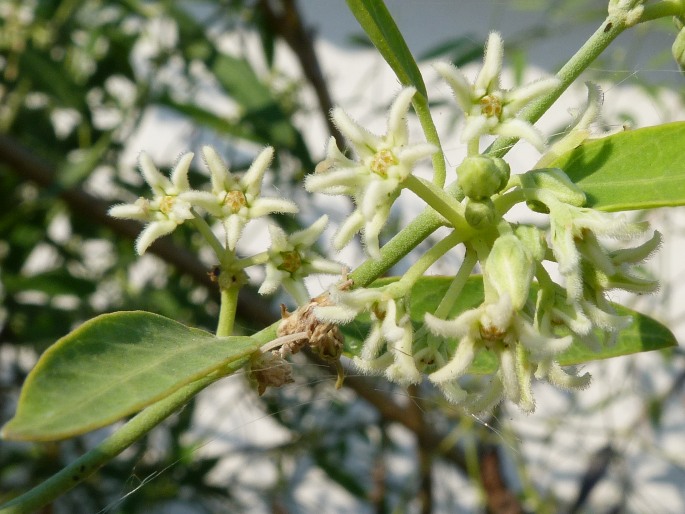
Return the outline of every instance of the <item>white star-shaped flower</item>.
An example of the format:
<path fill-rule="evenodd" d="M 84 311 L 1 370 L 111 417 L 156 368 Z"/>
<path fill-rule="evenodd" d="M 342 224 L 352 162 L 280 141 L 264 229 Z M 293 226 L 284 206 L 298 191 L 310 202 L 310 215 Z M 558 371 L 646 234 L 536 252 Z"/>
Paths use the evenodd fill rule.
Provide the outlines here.
<path fill-rule="evenodd" d="M 308 228 L 287 235 L 281 228 L 275 225 L 270 225 L 269 230 L 271 237 L 271 246 L 268 251 L 269 260 L 266 265 L 266 277 L 259 290 L 259 294 L 272 294 L 281 284 L 295 299 L 299 305 L 303 305 L 309 301 L 309 296 L 303 281 L 304 277 L 314 273 L 329 274 L 341 274 L 344 268 L 341 264 L 323 257 L 311 248 L 322 233 L 328 221 L 328 217 L 324 215 Z"/>
<path fill-rule="evenodd" d="M 189 167 L 193 157 L 193 153 L 187 153 L 181 156 L 175 165 L 168 179 L 156 167 L 149 156 L 142 152 L 139 159 L 140 170 L 146 182 L 150 187 L 154 195 L 151 200 L 142 197 L 132 204 L 122 204 L 111 207 L 108 212 L 111 217 L 149 222 L 137 238 L 135 247 L 138 254 L 142 255 L 155 240 L 174 231 L 177 226 L 194 217 L 191 209 L 192 205 L 183 196 L 190 191 L 188 176 Z"/>
<path fill-rule="evenodd" d="M 270 147 L 265 148 L 256 158 L 246 173 L 241 176 L 231 173 L 220 157 L 212 147 L 204 146 L 202 152 L 207 166 L 211 174 L 212 192 L 194 191 L 183 196 L 192 204 L 203 208 L 210 214 L 223 222 L 226 229 L 228 250 L 234 250 L 244 227 L 250 220 L 274 213 L 298 213 L 298 206 L 293 202 L 286 199 L 261 196 L 262 181 L 265 173 L 273 158 L 274 150 Z"/>
<path fill-rule="evenodd" d="M 464 312 L 452 320 L 444 320 L 427 313 L 425 317 L 425 323 L 430 332 L 440 337 L 458 340 L 458 345 L 450 361 L 428 376 L 430 380 L 443 390 L 450 401 L 461 402 L 467 400 L 467 394 L 455 381 L 467 372 L 480 348 L 486 348 L 496 354 L 498 359 L 498 369 L 493 380 L 497 383 L 495 388 L 505 397 L 529 412 L 535 408 L 531 388 L 531 381 L 538 363 L 551 361 L 572 344 L 572 336 L 557 337 L 535 327 L 525 314 L 514 309 L 508 294 L 503 294 L 496 301 L 485 302 L 478 307 Z M 489 404 L 496 404 L 499 400 L 492 396 L 492 388 L 487 395 Z M 482 398 L 470 398 L 467 403 L 483 405 Z"/>
<path fill-rule="evenodd" d="M 474 83 L 470 82 L 461 70 L 447 63 L 438 63 L 434 66 L 438 72 L 448 83 L 452 89 L 457 102 L 466 116 L 466 120 L 461 137 L 462 142 L 468 142 L 487 134 L 492 134 L 525 139 L 542 152 L 544 146 L 544 140 L 540 132 L 529 123 L 515 117 L 522 108 L 536 98 L 549 92 L 559 85 L 559 80 L 555 77 L 542 79 L 518 88 L 503 90 L 500 85 L 500 77 L 502 68 L 503 48 L 502 39 L 498 33 L 492 32 L 487 41 L 483 66 Z"/>
<path fill-rule="evenodd" d="M 357 160 L 349 159 L 341 152 L 333 138 L 329 140 L 326 159 L 318 165 L 315 173 L 307 177 L 305 186 L 308 191 L 336 195 L 348 195 L 354 198 L 356 209 L 338 230 L 333 242 L 337 249 L 344 247 L 358 231 L 363 230 L 363 240 L 370 256 L 378 259 L 380 255 L 378 236 L 388 218 L 391 206 L 399 195 L 405 181 L 417 161 L 430 156 L 438 150 L 435 146 L 427 143 L 408 145 L 407 113 L 416 90 L 412 86 L 402 90 L 393 103 L 389 112 L 386 135 L 382 136 L 374 135 L 353 121 L 342 109 L 336 108 L 332 114 L 332 119 L 355 151 Z"/>

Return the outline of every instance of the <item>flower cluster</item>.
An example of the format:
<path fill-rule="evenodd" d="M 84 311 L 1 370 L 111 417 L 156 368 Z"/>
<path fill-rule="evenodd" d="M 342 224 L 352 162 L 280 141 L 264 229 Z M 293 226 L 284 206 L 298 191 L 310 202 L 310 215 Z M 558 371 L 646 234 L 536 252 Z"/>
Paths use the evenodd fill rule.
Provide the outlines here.
<path fill-rule="evenodd" d="M 274 224 L 269 226 L 272 244 L 266 252 L 247 258 L 237 259 L 235 254 L 236 246 L 245 226 L 251 220 L 275 213 L 297 213 L 299 209 L 295 203 L 287 199 L 261 196 L 263 178 L 273 158 L 274 150 L 270 146 L 261 151 L 246 172 L 241 175 L 231 173 L 213 148 L 204 146 L 202 152 L 211 177 L 211 191 L 191 189 L 188 176 L 193 153 L 182 154 L 168 179 L 156 168 L 149 156 L 143 153 L 140 157 L 140 167 L 143 177 L 152 190 L 153 199 L 140 198 L 132 204 L 114 205 L 108 212 L 113 217 L 148 222 L 136 241 L 136 251 L 142 255 L 155 240 L 172 232 L 187 221 L 192 221 L 206 230 L 200 230 L 215 250 L 221 270 L 235 276 L 245 267 L 255 264 L 266 264 L 266 278 L 259 291 L 263 294 L 272 294 L 281 285 L 301 304 L 306 303 L 309 298 L 303 279 L 313 273 L 340 274 L 343 268 L 339 263 L 326 259 L 311 249 L 327 225 L 327 216 L 321 217 L 310 227 L 287 236 L 281 228 Z M 198 211 L 204 212 L 223 225 L 226 243 L 220 244 Z"/>
<path fill-rule="evenodd" d="M 589 125 L 597 118 L 602 98 L 600 89 L 588 83 L 588 104 L 568 133 L 543 155 L 536 169 L 514 177 L 504 160 L 476 153 L 481 136 L 492 134 L 522 138 L 544 151 L 544 138 L 530 123 L 516 116 L 527 103 L 559 86 L 556 78 L 544 79 L 510 91 L 501 88 L 502 39 L 493 32 L 488 40 L 483 68 L 472 84 L 459 69 L 440 63 L 436 68 L 451 87 L 466 118 L 461 137 L 469 145 L 467 158 L 456 170 L 461 203 L 444 223 L 454 225 L 453 241 L 463 243 L 473 256 L 470 267 L 460 270 L 439 306 L 440 315 L 425 313 L 422 328 L 415 328 L 410 315 L 410 288 L 405 277 L 421 275 L 410 272 L 399 282 L 380 287 L 363 288 L 331 287 L 326 304 L 315 307 L 314 314 L 322 321 L 341 324 L 370 318 L 369 330 L 354 361 L 362 372 L 382 374 L 400 384 L 420 383 L 423 373 L 452 401 L 472 411 L 483 411 L 507 398 L 528 413 L 534 410 L 533 380 L 545 380 L 561 388 L 578 389 L 588 386 L 591 376 L 560 366 L 560 358 L 575 340 L 595 349 L 610 341 L 632 320 L 617 314 L 605 295 L 612 288 L 641 293 L 653 291 L 658 284 L 639 272 L 639 265 L 661 245 L 658 232 L 647 241 L 632 248 L 610 249 L 605 240 L 627 241 L 644 236 L 649 226 L 585 207 L 586 195 L 561 169 L 546 168 L 559 154 L 574 148 L 590 135 Z M 362 227 L 368 252 L 373 258 L 379 255 L 378 232 L 417 158 L 429 156 L 432 150 L 427 144 L 408 147 L 403 119 L 414 91 L 410 87 L 402 91 L 391 108 L 386 138 L 372 136 L 337 109 L 332 116 L 356 149 L 359 161 L 350 160 L 330 141 L 327 158 L 307 181 L 308 190 L 353 196 L 358 207 L 337 233 L 336 244 L 340 248 Z M 476 261 L 480 263 L 483 275 L 483 301 L 453 317 L 447 316 Z M 535 211 L 549 214 L 549 230 L 510 223 L 502 217 L 509 206 L 522 201 Z M 484 387 L 464 378 L 481 352 L 495 356 L 495 370 Z M 437 246 L 412 266 L 425 270 L 440 254 Z M 544 265 L 545 260 L 556 263 L 561 281 L 555 283 Z M 466 223 L 459 226 L 451 221 L 461 215 Z M 444 252 L 454 245 L 444 244 Z"/>

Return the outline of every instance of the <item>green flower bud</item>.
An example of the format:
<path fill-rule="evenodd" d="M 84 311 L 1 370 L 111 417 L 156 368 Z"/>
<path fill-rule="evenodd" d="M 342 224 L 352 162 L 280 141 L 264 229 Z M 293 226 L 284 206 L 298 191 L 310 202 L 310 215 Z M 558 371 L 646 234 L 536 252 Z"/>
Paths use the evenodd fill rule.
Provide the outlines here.
<path fill-rule="evenodd" d="M 682 28 L 677 35 L 674 42 L 672 46 L 672 54 L 676 62 L 680 68 L 681 72 L 685 73 L 685 28 Z"/>
<path fill-rule="evenodd" d="M 532 170 L 520 175 L 521 184 L 524 189 L 543 189 L 550 192 L 555 195 L 558 200 L 564 203 L 579 207 L 583 206 L 586 201 L 585 193 L 575 184 L 574 184 L 562 170 L 558 168 L 544 168 Z M 534 198 L 530 198 L 527 203 L 529 208 L 534 211 L 547 213 L 549 211 L 546 206 Z"/>
<path fill-rule="evenodd" d="M 544 260 L 547 250 L 547 245 L 544 232 L 534 226 L 526 225 L 519 225 L 514 229 L 514 233 L 518 239 L 522 242 L 534 261 L 539 262 Z"/>
<path fill-rule="evenodd" d="M 532 281 L 535 268 L 535 264 L 524 243 L 513 234 L 507 234 L 498 238 L 494 243 L 484 267 L 484 278 L 494 289 L 500 297 L 507 293 L 511 301 L 512 307 L 515 311 L 522 309 L 528 299 L 530 285 Z"/>
<path fill-rule="evenodd" d="M 457 181 L 462 190 L 467 197 L 478 200 L 487 198 L 500 191 L 504 188 L 508 181 L 510 173 L 509 165 L 502 159 L 480 155 L 466 158 L 456 171 L 458 176 Z"/>
<path fill-rule="evenodd" d="M 488 198 L 481 200 L 476 200 L 469 198 L 467 201 L 465 208 L 465 218 L 468 224 L 474 228 L 479 229 L 485 228 L 493 223 L 495 219 L 495 210 L 493 202 Z"/>

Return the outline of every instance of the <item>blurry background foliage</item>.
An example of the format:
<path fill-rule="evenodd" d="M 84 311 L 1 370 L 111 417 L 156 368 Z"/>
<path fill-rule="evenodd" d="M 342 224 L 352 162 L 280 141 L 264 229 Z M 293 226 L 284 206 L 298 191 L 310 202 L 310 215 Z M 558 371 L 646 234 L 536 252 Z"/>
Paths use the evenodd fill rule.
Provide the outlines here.
<path fill-rule="evenodd" d="M 131 243 L 140 226 L 105 217 L 107 206 L 143 195 L 147 187 L 133 170 L 142 134 L 154 134 L 143 145 L 160 166 L 170 166 L 175 155 L 212 143 L 231 162 L 233 171 L 244 169 L 259 148 L 270 143 L 277 149 L 271 186 L 301 202 L 304 197 L 297 187 L 322 155 L 326 134 L 314 145 L 305 142 L 302 123 L 315 117 L 322 126 L 333 102 L 314 50 L 316 27 L 307 16 L 311 1 L 274 0 L 181 2 L 169 1 L 0 0 L 0 424 L 12 415 L 20 386 L 40 352 L 81 322 L 105 311 L 144 309 L 212 331 L 217 313 L 217 293 L 207 277 L 210 261 L 200 262 L 193 256 L 198 240 L 182 229 L 154 245 L 150 255 L 138 260 Z M 608 477 L 622 484 L 623 496 L 597 500 L 603 511 L 621 512 L 641 490 L 622 458 L 623 438 L 579 457 L 570 492 L 559 493 L 553 481 L 538 482 L 521 449 L 527 438 L 509 425 L 506 413 L 482 421 L 464 415 L 424 387 L 403 391 L 380 380 L 349 376 L 344 391 L 331 393 L 330 370 L 306 358 L 296 363 L 297 383 L 258 398 L 241 376 L 233 379 L 238 399 L 270 419 L 273 432 L 258 443 L 242 440 L 230 430 L 212 429 L 234 415 L 234 424 L 251 423 L 238 412 L 206 403 L 199 419 L 197 401 L 44 512 L 333 512 L 348 504 L 348 512 L 467 511 L 476 505 L 491 512 L 575 512 L 585 509 L 595 487 Z M 595 27 L 605 14 L 604 2 L 512 1 L 506 8 L 540 21 L 524 33 L 506 34 L 508 58 L 518 75 L 549 43 L 574 27 Z M 0 503 L 53 474 L 103 435 L 98 432 L 56 444 L 0 443 Z M 419 60 L 449 59 L 459 66 L 480 59 L 486 33 L 451 34 L 416 55 Z M 680 392 L 683 381 L 681 353 L 657 358 L 671 371 L 668 386 L 644 397 L 641 408 L 656 435 L 667 401 Z M 278 303 L 246 290 L 241 295 L 238 326 L 247 333 L 276 319 Z M 631 40 L 609 52 L 597 66 L 605 80 L 614 78 L 606 71 L 632 69 L 645 36 L 640 26 Z M 664 35 L 663 52 L 641 63 L 642 69 L 672 67 L 668 50 L 675 30 L 668 24 L 650 25 L 651 37 Z M 164 139 L 166 123 L 181 123 L 186 137 L 183 147 L 174 148 Z M 656 91 L 677 75 L 635 75 L 646 91 Z M 230 455 L 210 455 L 197 446 L 205 440 L 231 441 Z M 276 52 L 290 52 L 299 66 L 286 72 L 276 66 Z M 547 421 L 534 437 L 552 448 L 554 423 Z M 664 464 L 682 477 L 682 460 L 663 455 Z M 369 45 L 360 30 L 347 41 L 352 48 Z M 191 183 L 198 184 L 206 174 L 196 157 Z M 492 26 L 501 25 L 503 15 L 493 8 Z M 390 11 L 401 10 L 402 1 L 389 2 Z M 256 33 L 261 45 L 246 44 Z M 297 223 L 278 218 L 291 230 Z M 228 50 L 224 35 L 234 42 Z"/>

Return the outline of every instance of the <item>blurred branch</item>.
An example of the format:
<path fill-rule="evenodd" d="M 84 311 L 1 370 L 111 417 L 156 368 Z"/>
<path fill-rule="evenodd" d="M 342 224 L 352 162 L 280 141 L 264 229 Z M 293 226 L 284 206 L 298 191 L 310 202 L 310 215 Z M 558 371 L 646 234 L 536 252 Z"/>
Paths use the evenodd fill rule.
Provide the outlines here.
<path fill-rule="evenodd" d="M 313 88 L 319 103 L 320 109 L 330 133 L 335 139 L 339 148 L 344 148 L 344 138 L 332 121 L 328 113 L 333 109 L 333 103 L 321 68 L 314 49 L 311 33 L 304 26 L 301 15 L 294 0 L 280 0 L 280 9 L 275 9 L 269 0 L 259 0 L 257 6 L 261 11 L 270 30 L 282 38 L 290 47 L 298 59 L 304 75 Z"/>

